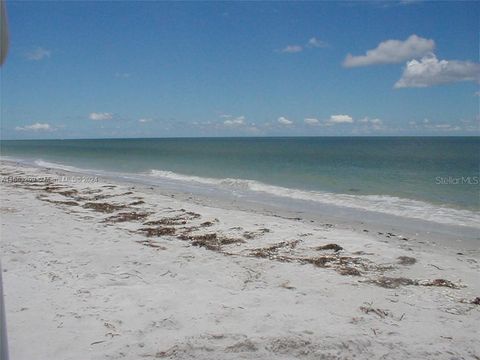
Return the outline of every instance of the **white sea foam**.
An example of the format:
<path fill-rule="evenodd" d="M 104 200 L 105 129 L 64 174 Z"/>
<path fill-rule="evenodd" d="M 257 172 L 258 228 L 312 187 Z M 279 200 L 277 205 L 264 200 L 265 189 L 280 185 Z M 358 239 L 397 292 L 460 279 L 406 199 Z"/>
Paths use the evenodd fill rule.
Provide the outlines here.
<path fill-rule="evenodd" d="M 149 176 L 171 180 L 185 182 L 190 182 L 227 189 L 261 193 L 286 198 L 305 201 L 311 201 L 319 203 L 357 209 L 384 213 L 399 216 L 424 220 L 440 223 L 467 226 L 480 227 L 480 214 L 474 211 L 457 209 L 445 206 L 436 205 L 421 201 L 385 195 L 360 195 L 340 194 L 316 191 L 309 191 L 270 185 L 253 180 L 237 179 L 228 178 L 222 179 L 184 175 L 168 171 L 151 170 Z"/>
<path fill-rule="evenodd" d="M 72 166 L 45 161 L 44 161 L 40 159 L 34 161 L 34 164 L 41 167 L 48 168 L 58 169 L 67 171 L 76 172 L 90 172 L 90 170 L 86 169 L 82 169 Z"/>

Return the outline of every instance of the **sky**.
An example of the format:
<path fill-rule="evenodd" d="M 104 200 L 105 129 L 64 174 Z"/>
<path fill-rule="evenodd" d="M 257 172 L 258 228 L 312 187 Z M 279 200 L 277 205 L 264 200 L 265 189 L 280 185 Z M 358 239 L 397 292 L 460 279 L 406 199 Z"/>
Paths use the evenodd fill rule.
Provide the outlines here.
<path fill-rule="evenodd" d="M 252 2 L 28 1 L 7 1 L 10 44 L 8 57 L 1 70 L 1 115 L 0 138 L 5 139 L 57 139 L 80 138 L 253 136 L 328 136 L 479 135 L 479 32 L 480 2 L 429 2 L 405 0 L 401 1 L 337 2 Z"/>

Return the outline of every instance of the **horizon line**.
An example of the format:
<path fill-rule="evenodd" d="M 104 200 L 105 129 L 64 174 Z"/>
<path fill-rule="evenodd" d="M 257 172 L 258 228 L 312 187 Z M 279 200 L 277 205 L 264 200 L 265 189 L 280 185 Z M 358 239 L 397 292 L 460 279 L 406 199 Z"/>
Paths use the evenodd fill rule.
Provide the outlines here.
<path fill-rule="evenodd" d="M 309 135 L 287 136 L 276 135 L 254 136 L 182 136 L 160 137 L 110 137 L 106 138 L 102 137 L 98 138 L 39 138 L 17 139 L 0 139 L 0 142 L 5 141 L 54 141 L 77 140 L 156 140 L 179 139 L 252 139 L 273 138 L 282 139 L 289 138 L 442 138 L 465 137 L 472 137 L 470 138 L 480 137 L 480 133 L 477 135 Z"/>

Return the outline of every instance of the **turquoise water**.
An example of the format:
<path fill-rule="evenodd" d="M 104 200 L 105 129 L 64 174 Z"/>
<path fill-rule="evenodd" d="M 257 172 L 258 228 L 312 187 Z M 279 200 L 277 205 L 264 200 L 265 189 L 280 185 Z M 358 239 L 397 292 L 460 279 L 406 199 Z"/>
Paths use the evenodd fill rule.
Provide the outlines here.
<path fill-rule="evenodd" d="M 1 156 L 38 164 L 62 167 L 66 165 L 85 170 L 142 175 L 154 178 L 218 185 L 229 185 L 234 189 L 244 186 L 256 190 L 269 191 L 294 189 L 309 193 L 347 194 L 354 196 L 373 195 L 420 201 L 430 204 L 474 211 L 479 211 L 479 191 L 480 137 L 304 137 L 300 138 L 200 138 L 178 139 L 142 139 L 1 141 Z"/>

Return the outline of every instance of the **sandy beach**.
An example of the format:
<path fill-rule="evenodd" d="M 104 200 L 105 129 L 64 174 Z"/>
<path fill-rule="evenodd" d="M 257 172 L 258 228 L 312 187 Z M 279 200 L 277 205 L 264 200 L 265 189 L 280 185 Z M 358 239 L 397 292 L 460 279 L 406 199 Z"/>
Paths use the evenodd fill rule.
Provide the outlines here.
<path fill-rule="evenodd" d="M 15 360 L 48 359 L 76 360 L 95 359 L 480 359 L 479 327 L 480 255 L 477 243 L 458 237 L 451 241 L 396 228 L 377 227 L 357 221 L 333 221 L 320 217 L 297 216 L 271 210 L 249 209 L 137 184 L 131 184 L 49 169 L 28 167 L 2 161 L 1 214 L 1 253 L 10 355 Z"/>

